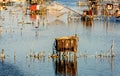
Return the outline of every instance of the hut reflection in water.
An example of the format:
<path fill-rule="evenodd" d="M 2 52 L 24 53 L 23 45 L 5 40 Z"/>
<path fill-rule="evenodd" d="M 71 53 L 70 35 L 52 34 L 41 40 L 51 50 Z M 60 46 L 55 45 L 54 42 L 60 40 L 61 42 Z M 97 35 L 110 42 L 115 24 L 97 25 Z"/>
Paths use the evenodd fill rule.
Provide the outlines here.
<path fill-rule="evenodd" d="M 77 74 L 77 60 L 76 59 L 74 60 L 69 60 L 68 58 L 64 59 L 63 59 L 57 58 L 59 59 L 54 60 L 54 66 L 53 64 L 55 71 L 55 75 L 57 76 L 61 75 L 60 76 L 62 75 L 67 76 L 76 76 Z"/>

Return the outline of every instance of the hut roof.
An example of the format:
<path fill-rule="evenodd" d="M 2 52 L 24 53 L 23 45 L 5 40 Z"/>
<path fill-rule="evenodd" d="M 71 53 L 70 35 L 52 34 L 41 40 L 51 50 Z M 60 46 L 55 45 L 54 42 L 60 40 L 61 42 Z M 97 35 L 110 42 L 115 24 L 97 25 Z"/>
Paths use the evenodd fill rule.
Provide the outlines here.
<path fill-rule="evenodd" d="M 63 36 L 65 37 L 60 37 L 56 38 L 57 40 L 68 39 L 77 39 L 77 37 L 75 36 Z"/>

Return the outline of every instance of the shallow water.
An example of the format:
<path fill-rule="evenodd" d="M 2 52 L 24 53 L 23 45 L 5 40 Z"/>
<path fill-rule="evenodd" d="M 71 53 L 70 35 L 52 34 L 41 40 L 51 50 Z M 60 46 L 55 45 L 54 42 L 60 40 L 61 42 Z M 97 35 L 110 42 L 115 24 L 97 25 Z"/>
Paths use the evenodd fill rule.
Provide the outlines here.
<path fill-rule="evenodd" d="M 110 22 L 105 21 L 101 20 L 96 20 L 90 23 L 82 22 L 81 21 L 68 23 L 66 19 L 66 15 L 63 16 L 59 18 L 52 17 L 52 18 L 49 22 L 48 21 L 49 25 L 45 24 L 44 26 L 42 22 L 41 22 L 38 29 L 34 27 L 37 25 L 37 20 L 34 21 L 35 24 L 18 24 L 21 20 L 22 22 L 22 17 L 25 22 L 32 22 L 29 16 L 22 16 L 22 10 L 21 12 L 17 11 L 13 14 L 11 14 L 8 10 L 12 8 L 10 7 L 9 6 L 7 11 L 1 11 L 1 17 L 5 17 L 5 21 L 2 21 L 2 19 L 0 19 L 0 23 L 3 27 L 3 31 L 0 35 L 0 49 L 4 48 L 6 57 L 3 63 L 1 59 L 0 66 L 0 75 L 3 75 L 8 76 L 6 75 L 15 76 L 59 76 L 63 75 L 70 76 L 68 75 L 75 76 L 119 76 L 120 70 L 119 71 L 120 63 L 119 58 L 120 52 L 120 32 L 119 27 L 120 29 L 120 23 Z M 78 56 L 77 60 L 72 61 L 68 60 L 53 60 L 48 58 L 48 53 L 49 51 L 51 55 L 52 53 L 52 49 L 55 38 L 58 37 L 75 35 L 73 34 L 77 34 L 79 38 L 77 56 Z M 101 49 L 105 54 L 111 46 L 112 42 L 113 39 L 115 43 L 115 47 L 114 49 L 116 53 L 116 57 L 114 59 L 110 58 L 96 58 L 92 55 L 95 55 L 96 51 L 99 53 Z M 30 54 L 30 50 L 34 51 L 36 53 L 41 52 L 45 52 L 46 55 L 45 58 L 36 59 L 26 58 L 26 55 Z M 84 54 L 85 50 L 88 52 L 88 58 L 80 57 L 80 53 Z M 78 8 L 75 4 L 74 2 L 67 6 L 77 9 L 75 9 L 76 11 Z M 16 57 L 14 57 L 14 52 L 16 52 Z M 17 8 L 18 11 L 21 8 Z M 71 5 L 75 5 L 73 7 Z"/>

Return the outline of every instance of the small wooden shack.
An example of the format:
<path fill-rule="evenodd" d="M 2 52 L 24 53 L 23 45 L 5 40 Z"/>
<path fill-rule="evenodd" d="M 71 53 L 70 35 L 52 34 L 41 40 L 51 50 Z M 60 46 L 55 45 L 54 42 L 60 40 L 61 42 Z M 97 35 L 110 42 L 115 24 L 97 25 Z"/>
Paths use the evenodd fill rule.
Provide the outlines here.
<path fill-rule="evenodd" d="M 77 52 L 77 48 L 78 42 L 77 44 L 78 40 L 78 38 L 75 34 L 75 36 L 70 36 L 60 37 L 55 39 L 55 48 L 56 52 Z"/>

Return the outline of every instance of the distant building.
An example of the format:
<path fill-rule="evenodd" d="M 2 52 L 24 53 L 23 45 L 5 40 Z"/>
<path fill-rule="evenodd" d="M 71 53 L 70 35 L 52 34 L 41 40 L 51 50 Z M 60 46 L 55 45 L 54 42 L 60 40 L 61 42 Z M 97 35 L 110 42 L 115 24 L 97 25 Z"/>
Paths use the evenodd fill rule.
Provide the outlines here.
<path fill-rule="evenodd" d="M 45 1 L 48 1 L 46 0 L 29 0 L 31 5 L 33 3 L 41 4 Z"/>
<path fill-rule="evenodd" d="M 13 2 L 11 1 L 16 2 L 23 2 L 27 0 L 0 0 L 0 2 L 9 2 L 7 1 Z"/>

